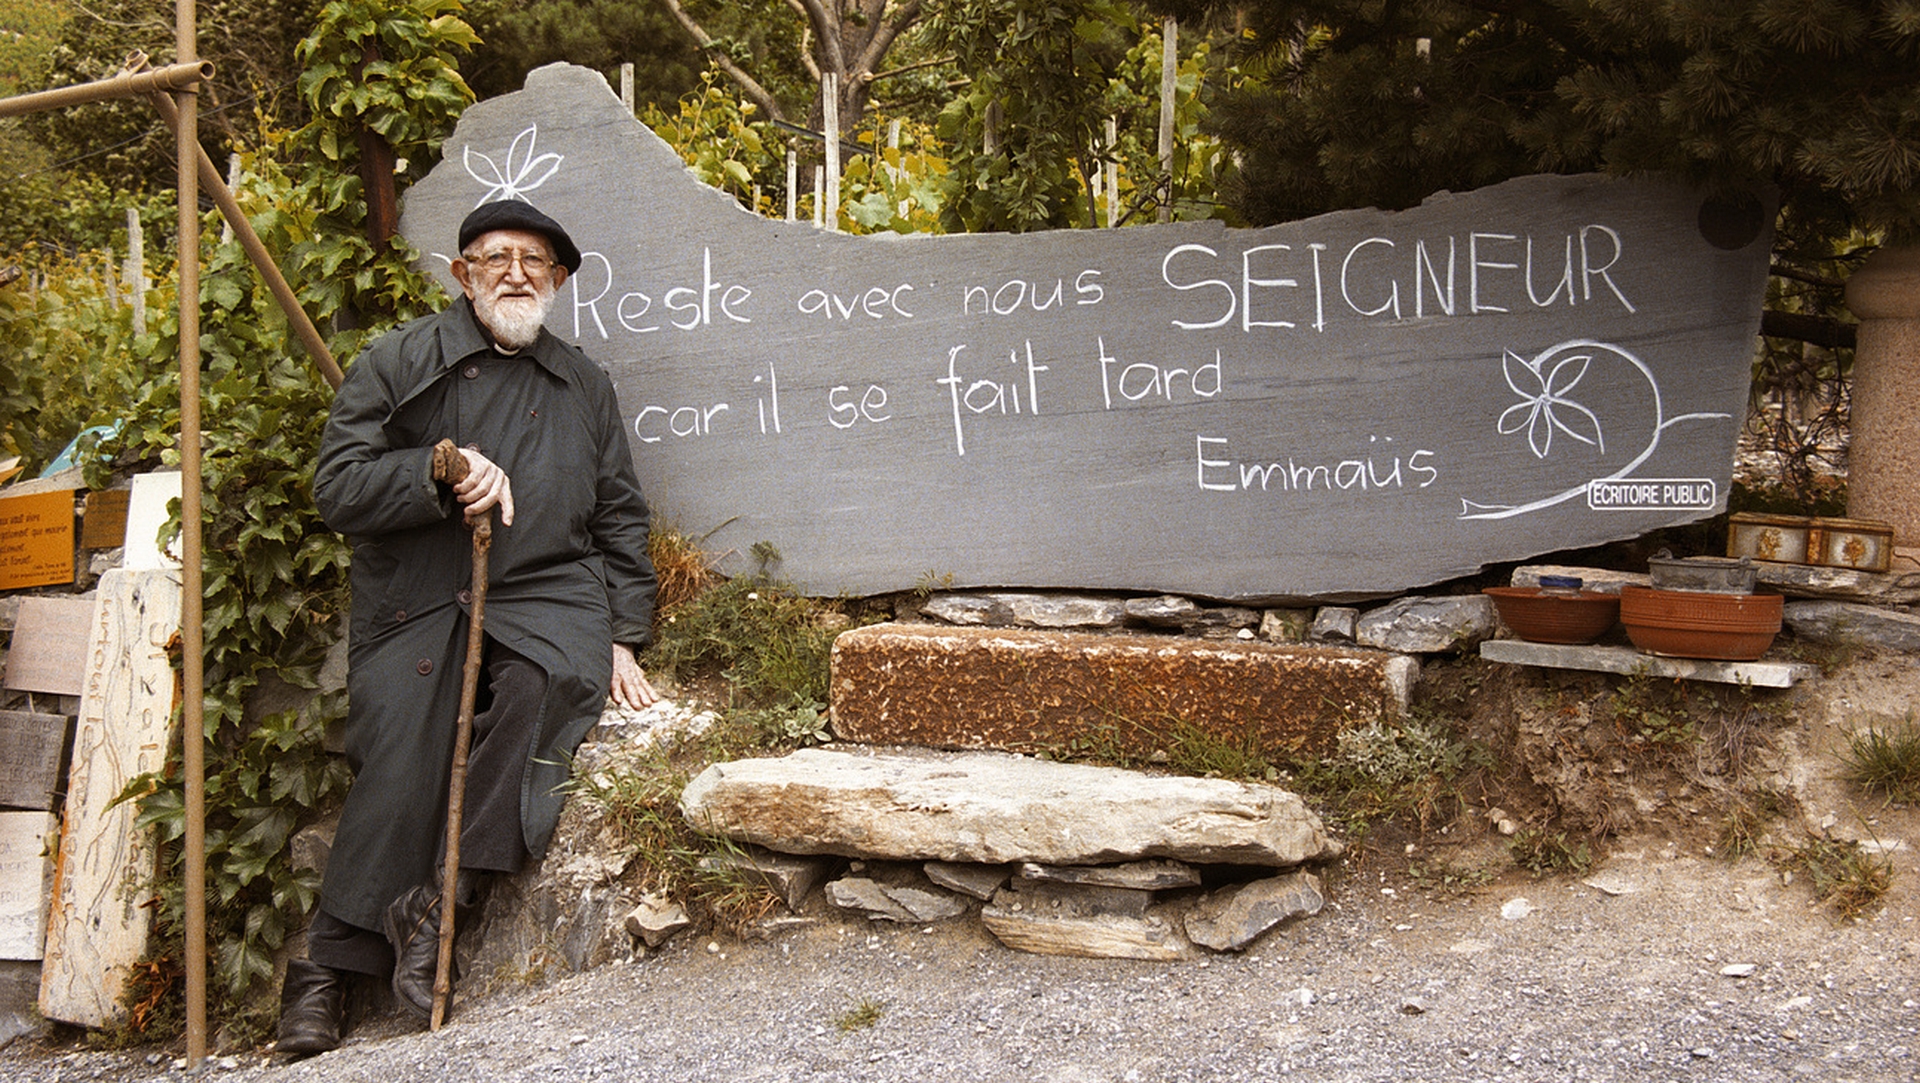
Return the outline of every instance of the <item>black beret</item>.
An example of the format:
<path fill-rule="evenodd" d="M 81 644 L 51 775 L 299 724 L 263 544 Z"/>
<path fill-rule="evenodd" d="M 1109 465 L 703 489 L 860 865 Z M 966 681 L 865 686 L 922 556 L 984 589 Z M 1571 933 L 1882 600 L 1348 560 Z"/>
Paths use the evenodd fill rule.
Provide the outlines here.
<path fill-rule="evenodd" d="M 556 222 L 528 203 L 515 199 L 483 203 L 467 215 L 460 228 L 458 239 L 459 250 L 463 252 L 478 237 L 496 230 L 515 230 L 538 233 L 548 238 L 558 261 L 570 274 L 578 271 L 582 260 L 581 253 L 564 229 Z"/>

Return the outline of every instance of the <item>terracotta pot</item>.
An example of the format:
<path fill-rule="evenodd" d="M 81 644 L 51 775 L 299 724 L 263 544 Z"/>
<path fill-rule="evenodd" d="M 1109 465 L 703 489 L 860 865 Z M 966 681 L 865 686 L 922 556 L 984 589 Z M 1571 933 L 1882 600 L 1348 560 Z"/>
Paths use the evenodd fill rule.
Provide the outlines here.
<path fill-rule="evenodd" d="M 1645 653 L 1663 656 L 1749 662 L 1763 656 L 1782 626 L 1783 596 L 1776 594 L 1736 594 L 1664 590 L 1627 585 L 1622 588 L 1620 618 L 1634 646 Z"/>
<path fill-rule="evenodd" d="M 1557 644 L 1590 644 L 1610 629 L 1619 620 L 1620 600 L 1617 596 L 1593 591 L 1546 591 L 1538 587 L 1509 587 L 1485 587 L 1482 592 L 1491 597 L 1503 623 L 1524 641 Z"/>

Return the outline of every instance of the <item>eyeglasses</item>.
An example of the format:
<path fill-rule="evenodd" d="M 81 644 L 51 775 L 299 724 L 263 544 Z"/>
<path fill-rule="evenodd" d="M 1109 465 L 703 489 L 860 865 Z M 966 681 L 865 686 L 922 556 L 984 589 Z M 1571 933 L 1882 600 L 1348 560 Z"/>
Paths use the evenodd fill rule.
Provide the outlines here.
<path fill-rule="evenodd" d="M 491 276 L 497 277 L 504 276 L 516 260 L 529 278 L 541 278 L 549 274 L 556 263 L 550 257 L 534 252 L 518 252 L 506 250 L 496 250 L 474 257 L 464 257 L 468 263 L 479 266 Z"/>

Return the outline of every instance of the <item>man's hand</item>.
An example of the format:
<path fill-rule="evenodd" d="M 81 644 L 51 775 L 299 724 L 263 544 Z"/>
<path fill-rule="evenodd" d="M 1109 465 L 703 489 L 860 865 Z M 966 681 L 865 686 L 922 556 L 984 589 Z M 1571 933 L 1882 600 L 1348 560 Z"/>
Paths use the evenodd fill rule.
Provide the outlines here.
<path fill-rule="evenodd" d="M 509 478 L 503 469 L 476 450 L 463 448 L 459 451 L 467 461 L 469 469 L 466 477 L 452 486 L 456 498 L 465 506 L 464 514 L 469 524 L 476 522 L 498 504 L 501 510 L 501 522 L 503 526 L 511 526 L 514 518 L 514 506 Z"/>
<path fill-rule="evenodd" d="M 612 648 L 612 671 L 611 692 L 616 703 L 623 708 L 630 710 L 640 710 L 658 701 L 659 696 L 647 680 L 631 649 L 621 644 L 614 644 Z"/>

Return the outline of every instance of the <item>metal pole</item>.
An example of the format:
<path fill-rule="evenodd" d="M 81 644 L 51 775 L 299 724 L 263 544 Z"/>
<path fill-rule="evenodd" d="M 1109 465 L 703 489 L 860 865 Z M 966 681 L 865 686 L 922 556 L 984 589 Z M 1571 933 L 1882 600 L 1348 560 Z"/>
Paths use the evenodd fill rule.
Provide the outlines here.
<path fill-rule="evenodd" d="M 210 62 L 184 61 L 161 68 L 143 71 L 126 70 L 106 79 L 78 85 L 0 99 L 0 117 L 16 116 L 44 110 L 113 99 L 140 96 L 158 92 L 193 92 L 200 82 L 211 80 L 215 69 Z"/>
<path fill-rule="evenodd" d="M 234 231 L 252 262 L 287 317 L 294 331 L 316 366 L 333 389 L 337 390 L 344 377 L 343 372 L 262 241 L 239 206 L 232 192 L 219 176 L 211 160 L 194 140 L 200 185 L 209 193 Z M 182 117 L 166 95 L 153 95 L 152 100 L 165 121 L 178 132 Z"/>
<path fill-rule="evenodd" d="M 179 217 L 178 238 L 182 520 L 183 761 L 186 811 L 184 870 L 187 1070 L 196 1071 L 206 1055 L 207 959 L 206 943 L 203 623 L 201 431 L 198 166 L 201 153 L 197 140 L 197 81 L 177 90 L 179 121 L 176 130 Z M 192 66 L 197 53 L 195 0 L 176 0 L 176 53 L 184 66 Z"/>

